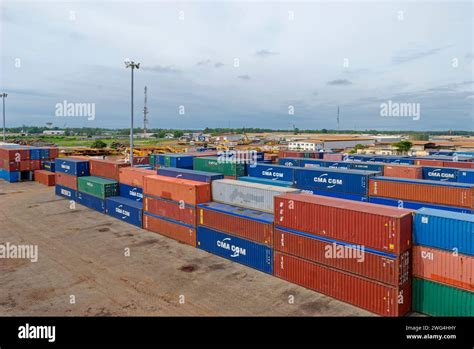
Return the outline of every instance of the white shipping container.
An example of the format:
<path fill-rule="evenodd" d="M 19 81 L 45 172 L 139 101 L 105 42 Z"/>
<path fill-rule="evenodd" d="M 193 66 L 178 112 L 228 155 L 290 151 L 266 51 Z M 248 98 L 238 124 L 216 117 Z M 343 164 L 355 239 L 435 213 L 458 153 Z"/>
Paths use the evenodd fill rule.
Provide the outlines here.
<path fill-rule="evenodd" d="M 235 180 L 223 179 L 221 180 L 214 180 L 212 183 L 212 195 L 213 201 L 261 211 L 268 212 L 273 214 L 274 210 L 274 197 L 281 194 L 288 193 L 297 193 L 301 191 L 299 189 L 289 188 L 277 186 L 246 182 Z"/>

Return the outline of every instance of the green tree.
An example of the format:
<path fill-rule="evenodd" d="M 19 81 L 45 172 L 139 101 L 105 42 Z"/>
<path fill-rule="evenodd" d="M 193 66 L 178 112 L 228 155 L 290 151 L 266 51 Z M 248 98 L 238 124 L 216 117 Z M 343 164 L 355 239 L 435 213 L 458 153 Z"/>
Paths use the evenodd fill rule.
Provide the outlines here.
<path fill-rule="evenodd" d="M 360 149 L 364 149 L 367 147 L 361 144 L 356 144 L 354 148 L 355 150 L 356 151 Z"/>
<path fill-rule="evenodd" d="M 101 140 L 97 140 L 92 143 L 91 148 L 95 148 L 99 149 L 107 147 L 107 144 Z"/>
<path fill-rule="evenodd" d="M 180 130 L 175 130 L 174 133 L 174 137 L 177 138 L 178 138 L 184 135 L 184 132 Z"/>
<path fill-rule="evenodd" d="M 409 141 L 401 141 L 399 142 L 393 144 L 393 145 L 399 152 L 404 153 L 408 152 L 412 147 L 414 145 Z"/>

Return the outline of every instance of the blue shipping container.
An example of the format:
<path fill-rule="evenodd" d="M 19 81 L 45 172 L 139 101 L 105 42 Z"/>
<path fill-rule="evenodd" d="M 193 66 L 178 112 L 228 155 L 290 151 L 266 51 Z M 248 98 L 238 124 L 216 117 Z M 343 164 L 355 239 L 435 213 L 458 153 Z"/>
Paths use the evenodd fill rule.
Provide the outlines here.
<path fill-rule="evenodd" d="M 68 199 L 73 200 L 75 201 L 77 197 L 77 191 L 73 189 L 65 187 L 60 185 L 56 185 L 55 188 L 55 193 L 56 195 L 64 197 Z"/>
<path fill-rule="evenodd" d="M 289 182 L 294 182 L 294 172 L 295 168 L 286 166 L 279 165 L 253 164 L 248 164 L 247 167 L 247 172 L 250 177 L 254 177 L 270 179 L 276 179 Z"/>
<path fill-rule="evenodd" d="M 369 177 L 374 176 L 378 172 L 368 171 L 349 170 L 322 168 L 299 168 L 295 170 L 295 187 L 300 189 L 309 190 L 328 190 L 340 192 L 356 194 L 366 196 L 368 189 L 368 181 Z"/>
<path fill-rule="evenodd" d="M 77 202 L 85 206 L 95 210 L 102 213 L 105 213 L 105 200 L 82 192 L 77 191 Z"/>
<path fill-rule="evenodd" d="M 106 200 L 106 213 L 111 216 L 119 219 L 123 221 L 141 228 L 142 226 L 142 220 L 143 204 L 120 196 L 114 197 L 108 197 Z"/>
<path fill-rule="evenodd" d="M 465 183 L 474 184 L 474 169 L 459 169 L 458 174 L 458 182 L 461 183 Z"/>
<path fill-rule="evenodd" d="M 467 208 L 460 207 L 439 205 L 427 203 L 401 200 L 389 198 L 379 197 L 369 197 L 368 199 L 369 203 L 379 204 L 384 205 L 402 208 L 416 210 L 423 208 L 429 208 L 461 213 L 468 213 L 470 214 L 474 212 Z"/>
<path fill-rule="evenodd" d="M 375 171 L 380 172 L 380 175 L 383 175 L 384 171 L 384 164 L 382 163 L 368 162 L 351 162 L 350 165 L 350 169 L 359 170 L 371 171 Z"/>
<path fill-rule="evenodd" d="M 301 159 L 300 164 L 301 167 L 323 167 L 332 168 L 349 169 L 350 167 L 350 163 L 343 161 L 331 161 L 327 160 L 309 159 Z"/>
<path fill-rule="evenodd" d="M 119 195 L 122 197 L 138 202 L 142 202 L 143 200 L 143 189 L 139 187 L 134 187 L 126 184 L 120 183 L 119 184 Z"/>
<path fill-rule="evenodd" d="M 423 167 L 423 179 L 430 180 L 442 181 L 457 182 L 458 174 L 459 169 L 455 168 L 439 167 L 425 167 L 427 166 Z"/>
<path fill-rule="evenodd" d="M 277 180 L 278 179 L 271 179 L 254 177 L 244 176 L 242 177 L 238 177 L 238 181 L 239 180 L 247 182 L 263 184 L 271 185 L 283 187 L 287 187 L 289 188 L 293 186 L 293 182 Z"/>
<path fill-rule="evenodd" d="M 197 226 L 197 247 L 203 250 L 242 264 L 269 274 L 273 274 L 273 250 L 267 246 L 220 232 L 216 230 L 201 226 Z"/>
<path fill-rule="evenodd" d="M 474 255 L 474 215 L 424 208 L 415 212 L 413 224 L 413 235 L 414 243 L 417 244 L 447 250 L 454 251 L 461 254 Z"/>
<path fill-rule="evenodd" d="M 279 161 L 279 165 L 294 167 L 296 166 L 300 166 L 300 160 L 303 160 L 300 158 L 280 158 Z"/>
<path fill-rule="evenodd" d="M 55 161 L 44 161 L 43 164 L 43 169 L 51 172 L 55 172 Z"/>
<path fill-rule="evenodd" d="M 177 154 L 159 154 L 158 157 L 158 164 L 161 166 L 169 167 L 182 168 L 193 169 L 193 160 L 194 156 L 189 155 Z M 168 161 L 169 158 L 169 163 Z"/>
<path fill-rule="evenodd" d="M 214 180 L 223 179 L 224 175 L 219 173 L 215 173 L 202 171 L 178 168 L 166 167 L 165 168 L 161 168 L 157 170 L 157 174 L 160 175 L 170 177 L 179 178 L 197 181 L 202 182 L 210 183 Z"/>
<path fill-rule="evenodd" d="M 45 148 L 31 148 L 29 152 L 30 154 L 30 160 L 40 160 L 49 159 L 50 157 L 50 153 L 49 149 Z"/>
<path fill-rule="evenodd" d="M 304 193 L 308 193 L 309 194 L 326 196 L 331 197 L 354 201 L 367 202 L 368 200 L 368 196 L 366 196 L 355 194 L 348 193 L 338 192 L 327 190 L 305 189 L 300 190 Z"/>
<path fill-rule="evenodd" d="M 55 172 L 61 172 L 75 176 L 79 177 L 80 176 L 89 176 L 90 174 L 89 165 L 89 161 L 85 160 L 76 159 L 68 158 L 56 158 L 55 163 Z"/>
<path fill-rule="evenodd" d="M 21 177 L 21 175 L 19 171 L 8 171 L 4 169 L 0 169 L 0 178 L 1 178 L 11 183 L 20 181 Z"/>

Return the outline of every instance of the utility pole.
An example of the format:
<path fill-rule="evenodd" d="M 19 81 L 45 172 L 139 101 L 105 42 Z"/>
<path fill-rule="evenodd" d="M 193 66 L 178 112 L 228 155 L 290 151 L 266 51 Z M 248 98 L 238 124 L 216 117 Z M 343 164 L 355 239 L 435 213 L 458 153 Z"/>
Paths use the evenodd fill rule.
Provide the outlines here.
<path fill-rule="evenodd" d="M 144 117 L 143 122 L 144 128 L 143 126 L 144 132 L 144 138 L 147 132 L 148 121 L 148 117 L 147 98 L 147 86 L 145 86 L 144 89 L 144 107 L 143 111 Z"/>
<path fill-rule="evenodd" d="M 140 63 L 136 63 L 127 59 L 126 61 L 125 59 L 125 64 L 126 68 L 131 68 L 131 118 L 130 139 L 130 162 L 132 168 L 133 166 L 133 127 L 134 122 L 133 109 L 133 101 L 134 79 L 134 69 L 139 69 Z"/>
<path fill-rule="evenodd" d="M 8 95 L 7 93 L 1 93 L 0 96 L 2 97 L 3 103 L 3 142 L 6 142 L 6 134 L 5 117 L 5 100 Z"/>

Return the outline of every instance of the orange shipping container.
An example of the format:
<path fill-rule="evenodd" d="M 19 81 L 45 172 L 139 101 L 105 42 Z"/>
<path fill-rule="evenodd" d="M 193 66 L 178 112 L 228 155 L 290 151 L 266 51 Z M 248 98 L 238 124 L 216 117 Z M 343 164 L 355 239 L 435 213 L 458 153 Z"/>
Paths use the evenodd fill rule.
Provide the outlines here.
<path fill-rule="evenodd" d="M 143 188 L 143 177 L 151 175 L 156 175 L 156 171 L 147 169 L 127 167 L 123 167 L 119 169 L 119 182 L 125 184 L 135 187 Z"/>
<path fill-rule="evenodd" d="M 146 214 L 143 214 L 143 225 L 144 229 L 157 233 L 192 246 L 196 247 L 196 230 L 185 225 L 180 224 L 167 220 Z"/>
<path fill-rule="evenodd" d="M 460 162 L 448 161 L 444 161 L 443 163 L 443 167 L 459 168 L 474 169 L 474 163 L 472 162 Z"/>
<path fill-rule="evenodd" d="M 64 187 L 72 189 L 77 190 L 77 177 L 67 174 L 60 172 L 55 172 L 55 183 L 58 185 L 64 186 Z"/>
<path fill-rule="evenodd" d="M 48 186 L 54 186 L 55 184 L 55 173 L 49 171 L 43 170 L 36 170 L 35 172 L 34 170 L 35 181 Z"/>
<path fill-rule="evenodd" d="M 22 160 L 20 163 L 19 170 L 22 171 L 31 171 L 40 170 L 41 168 L 41 160 Z"/>
<path fill-rule="evenodd" d="M 211 201 L 211 188 L 209 183 L 200 182 L 157 175 L 144 177 L 144 182 L 143 193 L 145 194 L 178 202 L 182 201 L 187 204 L 194 205 Z"/>
<path fill-rule="evenodd" d="M 130 166 L 130 164 L 122 161 L 110 160 L 94 159 L 90 159 L 90 172 L 91 176 L 97 176 L 119 181 L 119 172 L 120 168 Z"/>
<path fill-rule="evenodd" d="M 389 177 L 405 178 L 418 179 L 423 179 L 423 172 L 421 166 L 406 165 L 394 165 L 390 164 L 384 166 L 384 176 Z"/>
<path fill-rule="evenodd" d="M 447 251 L 421 246 L 414 246 L 413 251 L 413 275 L 422 278 L 474 292 L 474 256 L 470 256 L 461 254 L 455 254 L 451 251 Z"/>
<path fill-rule="evenodd" d="M 443 167 L 443 163 L 445 163 L 441 160 L 434 160 L 424 159 L 420 159 L 418 160 L 414 160 L 414 164 L 420 166 L 426 166 L 439 167 Z"/>

